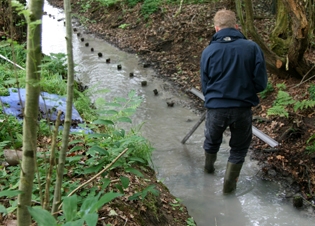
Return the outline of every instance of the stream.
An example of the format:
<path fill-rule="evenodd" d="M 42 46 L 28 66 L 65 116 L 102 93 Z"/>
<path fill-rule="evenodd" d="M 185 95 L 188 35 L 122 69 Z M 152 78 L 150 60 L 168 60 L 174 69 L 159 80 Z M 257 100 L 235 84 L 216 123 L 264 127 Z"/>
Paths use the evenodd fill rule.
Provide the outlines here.
<path fill-rule="evenodd" d="M 259 169 L 256 162 L 247 158 L 242 169 L 235 195 L 227 196 L 222 195 L 223 180 L 227 158 L 229 154 L 228 135 L 225 136 L 216 164 L 216 170 L 213 175 L 205 174 L 203 170 L 204 165 L 203 136 L 204 123 L 203 122 L 183 146 L 180 142 L 201 117 L 195 114 L 188 106 L 190 101 L 184 93 L 173 93 L 171 84 L 157 77 L 156 73 L 150 68 L 145 68 L 136 55 L 124 52 L 91 34 L 84 34 L 84 28 L 74 21 L 72 26 L 79 30 L 73 33 L 73 48 L 76 76 L 83 84 L 96 89 L 110 89 L 108 93 L 98 93 L 92 96 L 92 100 L 99 98 L 110 100 L 117 96 L 126 97 L 131 90 L 135 90 L 137 94 L 142 97 L 144 101 L 139 108 L 133 122 L 134 126 L 144 122 L 141 132 L 152 144 L 155 149 L 152 158 L 157 177 L 168 187 L 171 193 L 182 201 L 196 222 L 198 226 L 266 226 L 295 225 L 304 226 L 315 225 L 314 220 L 311 216 L 311 210 L 308 214 L 295 209 L 284 197 L 283 192 L 277 183 L 262 180 L 256 176 Z M 44 9 L 49 15 L 43 15 L 42 46 L 43 54 L 58 53 L 66 53 L 65 28 L 63 21 L 64 15 L 61 10 L 53 7 L 45 2 Z M 167 101 L 175 102 L 174 107 L 167 107 Z M 159 94 L 154 96 L 153 89 L 158 89 Z M 117 64 L 122 64 L 122 70 L 117 70 Z M 106 58 L 111 58 L 111 63 L 105 63 Z M 147 81 L 147 86 L 142 86 L 141 81 Z M 134 78 L 129 76 L 130 72 L 134 73 Z M 98 57 L 98 53 L 102 53 L 102 57 Z M 85 41 L 80 41 L 83 36 Z M 85 46 L 88 41 L 89 47 Z M 80 32 L 80 37 L 76 36 Z M 94 48 L 93 53 L 90 48 Z"/>

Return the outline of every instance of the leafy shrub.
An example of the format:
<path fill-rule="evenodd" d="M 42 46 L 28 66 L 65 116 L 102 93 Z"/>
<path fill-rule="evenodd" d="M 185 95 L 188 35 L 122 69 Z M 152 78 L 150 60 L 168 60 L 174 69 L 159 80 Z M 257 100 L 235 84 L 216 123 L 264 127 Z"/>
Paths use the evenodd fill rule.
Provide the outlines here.
<path fill-rule="evenodd" d="M 42 60 L 41 69 L 47 71 L 49 71 L 50 74 L 58 74 L 64 77 L 66 77 L 67 73 L 67 58 L 66 54 L 62 53 L 51 53 L 49 56 L 45 55 Z"/>
<path fill-rule="evenodd" d="M 16 116 L 6 115 L 1 111 L 0 112 L 0 138 L 0 142 L 7 141 L 7 146 L 12 146 L 15 148 L 20 148 L 22 145 L 22 137 L 21 139 L 22 133 L 22 121 L 17 119 L 16 120 Z"/>
<path fill-rule="evenodd" d="M 160 5 L 160 1 L 152 0 L 145 0 L 141 8 L 141 12 L 145 19 L 146 18 L 147 18 L 152 14 L 157 11 L 158 11 Z"/>

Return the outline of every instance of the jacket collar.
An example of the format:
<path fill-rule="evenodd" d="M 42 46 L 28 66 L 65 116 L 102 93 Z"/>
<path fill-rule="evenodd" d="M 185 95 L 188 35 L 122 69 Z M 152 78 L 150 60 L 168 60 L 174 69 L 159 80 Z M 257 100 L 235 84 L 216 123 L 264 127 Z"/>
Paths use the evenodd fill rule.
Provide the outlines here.
<path fill-rule="evenodd" d="M 234 28 L 225 28 L 220 30 L 213 35 L 212 39 L 209 44 L 214 41 L 219 42 L 223 42 L 223 43 L 227 42 L 231 42 L 236 40 L 239 39 L 246 39 L 246 37 L 238 30 Z"/>

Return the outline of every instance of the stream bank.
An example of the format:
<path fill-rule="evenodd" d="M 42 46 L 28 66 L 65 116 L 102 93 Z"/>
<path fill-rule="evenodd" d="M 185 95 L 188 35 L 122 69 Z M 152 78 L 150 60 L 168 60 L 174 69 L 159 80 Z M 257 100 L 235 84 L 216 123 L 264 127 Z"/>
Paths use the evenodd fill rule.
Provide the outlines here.
<path fill-rule="evenodd" d="M 119 6 L 101 9 L 93 2 L 90 9 L 80 13 L 93 22 L 87 24 L 89 32 L 96 34 L 100 37 L 126 51 L 138 54 L 144 63 L 154 68 L 161 78 L 165 79 L 173 84 L 172 89 L 183 90 L 192 100 L 191 105 L 199 112 L 203 111 L 203 103 L 187 91 L 192 87 L 200 89 L 199 78 L 199 59 L 201 51 L 208 43 L 214 33 L 211 21 L 213 14 L 220 5 L 212 4 L 184 6 L 181 14 L 174 18 L 178 6 L 165 6 L 165 10 L 152 15 L 148 20 L 138 20 L 140 13 L 140 4 L 127 11 Z M 276 140 L 281 139 L 281 147 L 274 152 L 268 152 L 268 147 L 258 139 L 254 137 L 252 157 L 258 160 L 262 165 L 260 172 L 265 179 L 279 181 L 285 188 L 284 198 L 292 198 L 294 194 L 299 193 L 304 199 L 304 204 L 312 204 L 314 191 L 314 156 L 305 154 L 305 145 L 307 140 L 314 131 L 312 127 L 313 117 L 309 116 L 306 124 L 303 118 L 303 124 L 296 133 L 283 134 L 291 127 L 290 121 L 277 117 L 269 118 L 265 121 L 261 120 L 254 121 L 257 127 Z M 267 108 L 271 106 L 276 96 L 276 92 L 272 92 L 267 98 L 261 100 L 261 104 L 253 110 L 255 115 L 265 120 Z M 300 82 L 295 78 L 290 78 L 286 80 L 281 80 L 275 75 L 270 75 L 269 80 L 276 88 L 276 84 L 284 82 L 290 86 Z M 293 91 L 303 98 L 302 92 L 307 92 L 307 83 L 297 91 Z M 78 4 L 73 4 L 73 12 L 79 12 Z M 52 1 L 53 5 L 62 6 L 61 1 Z M 260 21 L 261 25 L 257 27 L 263 28 L 264 21 Z M 303 167 L 306 163 L 308 168 Z"/>

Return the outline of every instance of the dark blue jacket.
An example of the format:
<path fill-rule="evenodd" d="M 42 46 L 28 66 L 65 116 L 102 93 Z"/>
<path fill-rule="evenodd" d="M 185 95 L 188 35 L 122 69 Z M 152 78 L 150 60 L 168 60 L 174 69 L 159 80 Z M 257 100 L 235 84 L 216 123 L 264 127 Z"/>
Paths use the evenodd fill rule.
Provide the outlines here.
<path fill-rule="evenodd" d="M 223 108 L 246 107 L 256 106 L 259 102 L 257 94 L 265 89 L 267 85 L 267 75 L 265 62 L 263 53 L 258 45 L 254 42 L 246 39 L 242 33 L 233 28 L 226 28 L 218 31 L 213 37 L 209 45 L 203 51 L 200 64 L 201 64 L 201 75 L 202 91 L 205 97 L 205 108 Z"/>

